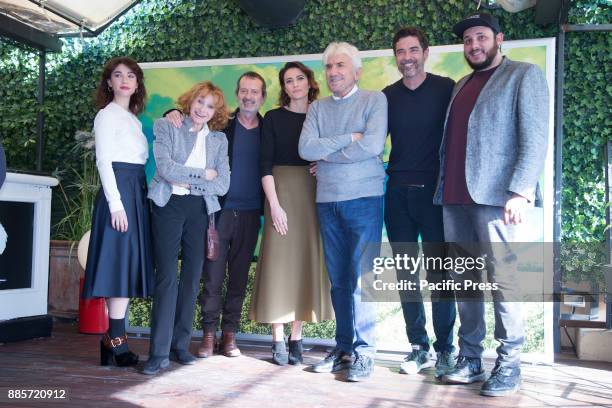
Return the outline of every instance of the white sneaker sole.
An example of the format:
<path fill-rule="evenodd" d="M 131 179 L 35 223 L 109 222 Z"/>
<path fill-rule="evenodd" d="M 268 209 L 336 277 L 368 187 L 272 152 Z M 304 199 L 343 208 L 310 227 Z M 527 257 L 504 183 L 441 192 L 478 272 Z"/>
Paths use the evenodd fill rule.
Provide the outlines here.
<path fill-rule="evenodd" d="M 421 370 L 429 368 L 434 367 L 435 363 L 434 361 L 430 360 L 429 361 L 423 364 L 422 364 L 418 369 L 416 364 L 406 364 L 400 365 L 400 370 L 398 371 L 402 374 L 404 374 L 413 375 L 419 373 Z"/>

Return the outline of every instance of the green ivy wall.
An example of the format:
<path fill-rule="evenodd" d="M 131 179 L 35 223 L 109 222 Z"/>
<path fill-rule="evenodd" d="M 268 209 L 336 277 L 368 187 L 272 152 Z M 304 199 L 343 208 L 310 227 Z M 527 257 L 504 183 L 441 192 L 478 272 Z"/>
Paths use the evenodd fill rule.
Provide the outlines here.
<path fill-rule="evenodd" d="M 402 25 L 419 25 L 428 31 L 432 45 L 457 43 L 451 32 L 452 25 L 475 8 L 474 0 L 416 1 L 382 0 L 309 0 L 296 26 L 275 30 L 259 28 L 230 0 L 172 0 L 168 1 L 144 0 L 95 39 L 67 40 L 62 54 L 48 54 L 45 134 L 46 154 L 43 167 L 47 171 L 57 171 L 72 165 L 78 168 L 78 159 L 72 149 L 75 130 L 91 128 L 95 110 L 91 99 L 103 62 L 111 56 L 129 55 L 140 61 L 186 60 L 312 53 L 320 53 L 331 40 L 347 40 L 361 49 L 388 49 L 394 30 Z M 570 33 L 567 37 L 566 59 L 565 114 L 563 236 L 569 239 L 602 241 L 604 228 L 603 146 L 610 137 L 610 97 L 612 93 L 609 54 L 612 44 L 611 33 Z M 9 166 L 18 169 L 35 169 L 36 95 L 38 60 L 36 53 L 2 39 L 0 44 L 0 138 L 7 152 Z M 507 39 L 522 39 L 555 36 L 554 28 L 543 30 L 534 24 L 534 8 L 516 14 L 494 11 L 500 18 Z M 573 22 L 610 21 L 610 6 L 606 0 L 575 2 L 570 14 Z"/>

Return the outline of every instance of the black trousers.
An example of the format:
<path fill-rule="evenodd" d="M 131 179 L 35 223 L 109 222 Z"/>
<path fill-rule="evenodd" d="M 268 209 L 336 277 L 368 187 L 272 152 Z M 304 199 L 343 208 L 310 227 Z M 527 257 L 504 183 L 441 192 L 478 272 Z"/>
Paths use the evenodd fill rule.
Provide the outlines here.
<path fill-rule="evenodd" d="M 154 300 L 152 309 L 151 326 L 150 356 L 168 356 L 171 349 L 176 350 L 188 350 L 191 337 L 196 301 L 199 290 L 199 285 L 205 257 L 205 236 L 208 220 L 205 203 L 202 197 L 189 195 L 172 195 L 169 201 L 163 208 L 152 203 L 152 229 L 154 253 L 156 267 Z M 181 253 L 181 265 L 180 278 L 177 279 L 178 269 L 179 249 Z"/>
<path fill-rule="evenodd" d="M 221 329 L 227 332 L 235 332 L 239 330 L 241 313 L 247 285 L 249 268 L 257 242 L 261 221 L 261 210 L 249 210 L 243 211 L 237 210 L 223 209 L 218 216 L 216 225 L 218 232 L 220 244 L 219 258 L 215 261 L 207 261 L 204 270 L 204 289 L 200 299 L 202 314 L 202 327 L 204 331 L 215 331 L 223 308 L 223 315 Z M 225 302 L 222 297 L 222 286 L 225 276 L 227 266 L 228 278 Z"/>
<path fill-rule="evenodd" d="M 418 256 L 418 239 L 420 234 L 422 241 L 422 248 L 425 256 L 443 258 L 446 254 L 441 206 L 432 205 L 435 183 L 420 186 L 407 186 L 397 185 L 390 181 L 387 185 L 385 200 L 385 223 L 388 235 L 394 254 L 407 254 L 413 257 Z M 433 326 L 437 341 L 433 343 L 436 352 L 453 351 L 453 329 L 456 317 L 456 310 L 454 292 L 449 290 L 431 291 L 432 314 Z M 425 328 L 426 322 L 424 306 L 420 290 L 403 292 L 400 298 L 408 337 L 411 344 L 420 346 L 425 350 L 429 350 L 429 338 Z M 427 270 L 427 280 L 434 283 L 441 282 L 449 278 L 446 270 Z M 413 275 L 400 269 L 397 274 L 399 280 L 417 281 L 417 290 L 419 287 L 418 274 Z"/>

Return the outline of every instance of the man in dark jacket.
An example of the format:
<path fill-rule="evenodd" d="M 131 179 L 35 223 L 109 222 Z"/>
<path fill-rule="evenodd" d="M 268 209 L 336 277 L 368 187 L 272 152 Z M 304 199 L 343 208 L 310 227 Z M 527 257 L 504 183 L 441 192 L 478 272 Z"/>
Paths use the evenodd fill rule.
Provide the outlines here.
<path fill-rule="evenodd" d="M 239 328 L 241 312 L 246 290 L 249 269 L 260 229 L 263 195 L 259 170 L 259 153 L 262 119 L 258 112 L 265 99 L 266 93 L 265 79 L 256 73 L 251 71 L 242 74 L 237 81 L 236 94 L 239 105 L 224 132 L 228 140 L 228 151 L 231 174 L 229 191 L 220 201 L 222 210 L 216 214 L 216 226 L 220 240 L 219 257 L 214 261 L 206 260 L 203 274 L 204 288 L 201 299 L 203 338 L 197 353 L 198 357 L 205 358 L 213 355 L 214 336 L 221 312 L 223 313 L 221 328 L 223 333 L 221 347 L 221 353 L 228 357 L 235 357 L 241 354 L 235 342 L 235 333 Z M 168 119 L 177 124 L 183 120 L 178 110 L 166 115 Z M 227 268 L 228 278 L 225 300 L 222 299 L 222 286 Z"/>

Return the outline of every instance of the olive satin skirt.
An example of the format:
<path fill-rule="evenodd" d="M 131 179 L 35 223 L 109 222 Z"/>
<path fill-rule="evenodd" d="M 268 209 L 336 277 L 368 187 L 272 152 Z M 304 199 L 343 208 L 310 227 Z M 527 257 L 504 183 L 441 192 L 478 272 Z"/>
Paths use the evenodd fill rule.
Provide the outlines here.
<path fill-rule="evenodd" d="M 309 174 L 308 166 L 274 166 L 273 173 L 277 195 L 281 206 L 286 211 L 288 222 L 288 233 L 283 237 L 273 228 L 269 203 L 266 200 L 264 214 L 264 227 L 249 314 L 250 319 L 264 323 L 285 323 L 296 320 L 311 322 L 334 319 L 333 309 L 330 297 L 330 284 L 325 267 L 323 252 L 315 203 L 316 178 Z"/>

